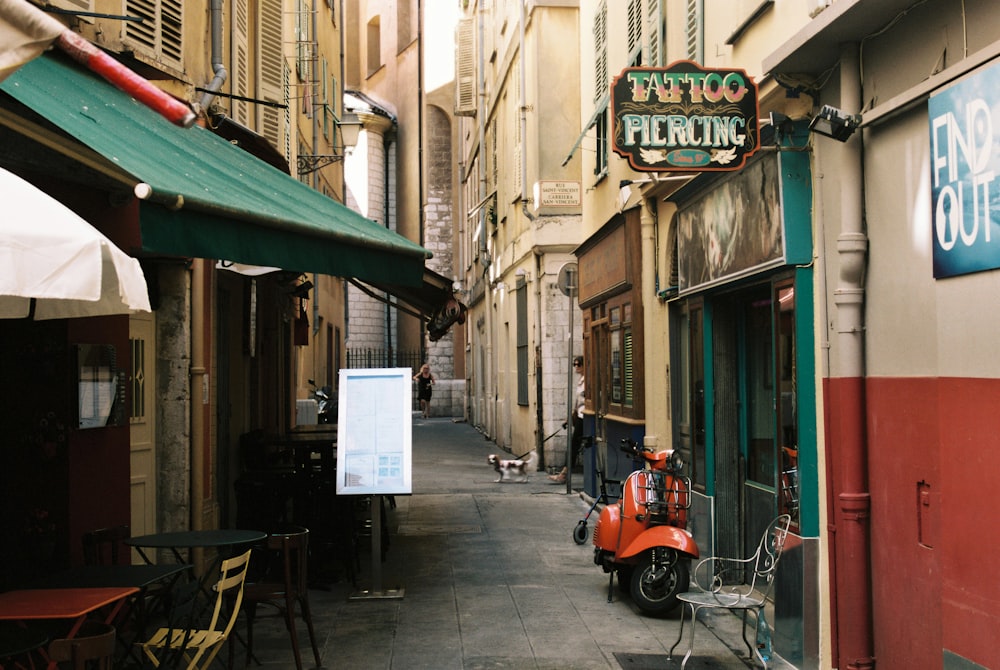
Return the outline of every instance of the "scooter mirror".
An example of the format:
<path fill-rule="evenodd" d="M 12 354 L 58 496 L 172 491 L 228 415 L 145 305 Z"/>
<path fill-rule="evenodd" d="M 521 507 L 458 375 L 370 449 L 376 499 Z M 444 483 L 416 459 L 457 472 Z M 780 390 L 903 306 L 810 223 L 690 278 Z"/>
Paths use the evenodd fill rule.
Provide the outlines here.
<path fill-rule="evenodd" d="M 628 438 L 623 438 L 620 443 L 620 450 L 625 453 L 630 455 L 634 458 L 638 458 L 638 444 Z"/>

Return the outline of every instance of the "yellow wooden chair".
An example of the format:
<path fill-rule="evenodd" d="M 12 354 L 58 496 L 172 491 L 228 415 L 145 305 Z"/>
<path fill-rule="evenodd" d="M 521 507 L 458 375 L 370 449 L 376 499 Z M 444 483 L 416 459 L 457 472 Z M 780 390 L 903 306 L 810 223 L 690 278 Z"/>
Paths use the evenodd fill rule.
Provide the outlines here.
<path fill-rule="evenodd" d="M 232 631 L 241 607 L 250 554 L 249 550 L 242 555 L 222 561 L 220 568 L 220 577 L 214 586 L 215 601 L 210 623 L 204 628 L 195 627 L 191 623 L 197 610 L 196 603 L 199 589 L 193 588 L 187 593 L 181 588 L 173 606 L 168 626 L 157 630 L 148 641 L 141 644 L 142 649 L 156 668 L 162 664 L 170 666 L 180 657 L 185 663 L 188 670 L 208 668 Z"/>

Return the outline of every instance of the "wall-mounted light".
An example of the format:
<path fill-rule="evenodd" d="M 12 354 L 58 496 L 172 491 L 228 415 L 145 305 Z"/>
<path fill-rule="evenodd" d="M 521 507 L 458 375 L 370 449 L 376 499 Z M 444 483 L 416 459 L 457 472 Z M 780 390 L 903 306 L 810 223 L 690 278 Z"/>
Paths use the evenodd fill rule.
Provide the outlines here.
<path fill-rule="evenodd" d="M 308 299 L 309 293 L 312 289 L 314 285 L 311 281 L 307 280 L 301 283 L 296 285 L 291 289 L 290 294 L 292 296 L 299 299 Z"/>
<path fill-rule="evenodd" d="M 336 146 L 333 154 L 298 155 L 298 174 L 307 174 L 327 166 L 335 162 L 343 160 L 357 144 L 363 124 L 357 114 L 350 112 L 345 112 L 340 120 L 336 123 L 340 137 L 340 152 L 336 153 Z"/>
<path fill-rule="evenodd" d="M 619 209 L 623 210 L 628 203 L 631 196 L 631 188 L 632 180 L 624 179 L 620 181 L 619 200 Z"/>
<path fill-rule="evenodd" d="M 809 129 L 813 132 L 844 142 L 851 136 L 860 125 L 861 121 L 860 115 L 849 115 L 836 108 L 825 104 L 810 123 Z"/>
<path fill-rule="evenodd" d="M 794 131 L 794 124 L 791 118 L 780 112 L 773 111 L 769 113 L 769 123 L 776 133 L 782 135 L 787 135 Z"/>
<path fill-rule="evenodd" d="M 345 112 L 340 120 L 337 124 L 341 134 L 341 142 L 345 151 L 352 148 L 357 144 L 363 124 L 357 114 L 352 112 Z"/>

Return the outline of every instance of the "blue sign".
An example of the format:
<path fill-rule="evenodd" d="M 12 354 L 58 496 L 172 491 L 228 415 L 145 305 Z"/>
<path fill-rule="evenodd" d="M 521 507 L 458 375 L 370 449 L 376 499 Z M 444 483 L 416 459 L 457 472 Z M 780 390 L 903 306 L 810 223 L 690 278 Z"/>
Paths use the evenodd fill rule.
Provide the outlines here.
<path fill-rule="evenodd" d="M 1000 174 L 1000 137 L 996 133 L 1000 128 L 1000 65 L 981 70 L 970 77 L 930 97 L 928 104 L 932 200 L 933 273 L 935 279 L 1000 268 L 1000 186 L 995 182 Z"/>

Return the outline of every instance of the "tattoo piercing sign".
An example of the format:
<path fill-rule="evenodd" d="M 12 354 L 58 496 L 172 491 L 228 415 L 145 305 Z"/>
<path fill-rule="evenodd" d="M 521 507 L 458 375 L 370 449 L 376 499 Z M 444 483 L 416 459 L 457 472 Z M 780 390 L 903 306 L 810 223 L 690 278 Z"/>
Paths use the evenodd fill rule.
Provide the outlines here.
<path fill-rule="evenodd" d="M 692 61 L 677 61 L 665 68 L 630 67 L 623 70 L 612 82 L 611 92 L 614 151 L 628 160 L 631 168 L 640 171 L 733 171 L 742 168 L 747 160 L 759 147 L 757 86 L 744 70 L 703 68 Z"/>

